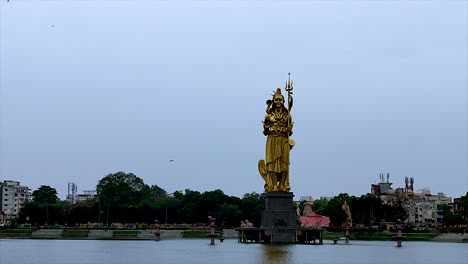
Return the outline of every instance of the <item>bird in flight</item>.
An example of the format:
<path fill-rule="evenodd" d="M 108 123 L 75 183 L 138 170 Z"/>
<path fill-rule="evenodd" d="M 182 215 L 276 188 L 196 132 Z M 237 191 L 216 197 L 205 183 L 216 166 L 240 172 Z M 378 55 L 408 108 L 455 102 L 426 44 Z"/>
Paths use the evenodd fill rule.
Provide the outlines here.
<path fill-rule="evenodd" d="M 170 159 L 169 162 L 174 162 L 174 160 L 172 159 Z"/>

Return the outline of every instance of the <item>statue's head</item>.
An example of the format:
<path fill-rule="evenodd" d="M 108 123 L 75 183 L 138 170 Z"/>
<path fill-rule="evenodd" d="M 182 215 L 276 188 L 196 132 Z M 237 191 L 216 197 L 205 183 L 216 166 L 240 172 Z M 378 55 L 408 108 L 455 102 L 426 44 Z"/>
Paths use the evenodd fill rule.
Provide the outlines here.
<path fill-rule="evenodd" d="M 281 93 L 281 89 L 279 88 L 277 88 L 275 94 L 273 96 L 273 103 L 275 107 L 280 107 L 284 105 L 284 97 Z"/>

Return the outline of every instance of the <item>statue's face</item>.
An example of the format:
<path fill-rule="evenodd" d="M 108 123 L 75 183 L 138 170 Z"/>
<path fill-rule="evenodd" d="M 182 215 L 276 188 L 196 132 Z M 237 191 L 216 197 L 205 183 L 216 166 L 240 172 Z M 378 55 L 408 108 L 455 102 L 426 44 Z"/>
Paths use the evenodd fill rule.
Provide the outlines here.
<path fill-rule="evenodd" d="M 284 103 L 284 98 L 283 100 L 282 96 L 275 96 L 273 101 L 274 101 L 275 108 L 276 107 L 281 107 Z"/>

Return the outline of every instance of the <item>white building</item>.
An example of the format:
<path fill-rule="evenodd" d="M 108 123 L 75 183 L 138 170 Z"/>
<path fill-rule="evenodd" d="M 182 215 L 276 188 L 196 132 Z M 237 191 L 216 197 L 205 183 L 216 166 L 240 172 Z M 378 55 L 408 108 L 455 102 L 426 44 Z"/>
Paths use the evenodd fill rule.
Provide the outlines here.
<path fill-rule="evenodd" d="M 0 211 L 2 211 L 4 215 L 3 223 L 0 224 L 9 224 L 10 221 L 18 216 L 25 202 L 29 201 L 31 195 L 30 190 L 27 186 L 21 186 L 20 182 L 8 180 L 3 181 L 5 182 L 0 182 L 0 194 L 1 198 L 0 205 Z"/>
<path fill-rule="evenodd" d="M 81 202 L 92 201 L 96 199 L 96 191 L 94 190 L 83 190 L 83 193 L 77 195 L 77 202 Z"/>
<path fill-rule="evenodd" d="M 446 197 L 443 193 L 439 193 L 436 195 L 432 195 L 428 189 L 426 189 L 420 193 L 415 193 L 407 200 L 406 204 L 408 211 L 408 215 L 407 222 L 415 226 L 422 226 L 426 227 L 430 226 L 434 227 L 443 223 L 442 206 L 445 205 L 449 205 L 452 201 L 451 197 Z"/>
<path fill-rule="evenodd" d="M 432 195 L 430 190 L 427 188 L 420 189 L 418 193 L 414 191 L 414 178 L 405 177 L 405 188 L 399 188 L 393 189 L 392 184 L 389 180 L 390 175 L 387 173 L 386 178 L 384 174 L 380 174 L 380 183 L 371 185 L 371 194 L 381 198 L 383 203 L 393 205 L 403 204 L 408 214 L 408 216 L 405 222 L 414 226 L 429 227 L 429 226 L 434 227 L 443 224 L 442 205 L 448 205 L 452 202 L 451 198 L 446 196 L 442 193 L 438 193 L 437 195 Z"/>

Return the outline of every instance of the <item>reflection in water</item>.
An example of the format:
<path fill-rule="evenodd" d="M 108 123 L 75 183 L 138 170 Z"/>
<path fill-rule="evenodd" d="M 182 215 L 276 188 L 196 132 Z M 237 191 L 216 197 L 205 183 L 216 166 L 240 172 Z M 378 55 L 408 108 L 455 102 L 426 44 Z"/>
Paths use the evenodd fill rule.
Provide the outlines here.
<path fill-rule="evenodd" d="M 265 244 L 267 245 L 262 245 L 262 260 L 260 263 L 276 264 L 291 263 L 292 263 L 292 259 L 291 251 L 290 249 L 291 245 L 283 245 Z"/>

